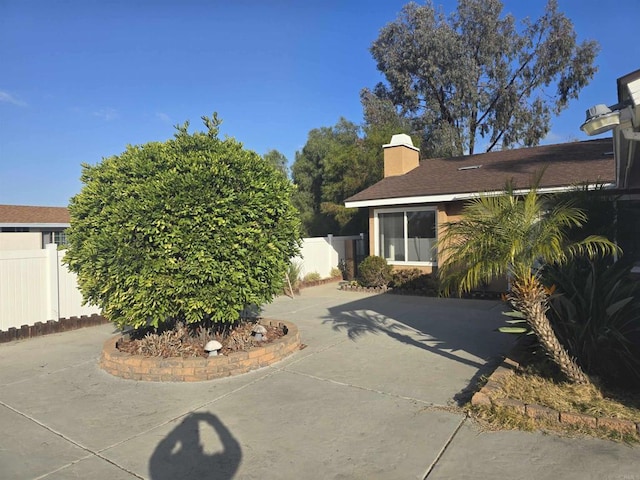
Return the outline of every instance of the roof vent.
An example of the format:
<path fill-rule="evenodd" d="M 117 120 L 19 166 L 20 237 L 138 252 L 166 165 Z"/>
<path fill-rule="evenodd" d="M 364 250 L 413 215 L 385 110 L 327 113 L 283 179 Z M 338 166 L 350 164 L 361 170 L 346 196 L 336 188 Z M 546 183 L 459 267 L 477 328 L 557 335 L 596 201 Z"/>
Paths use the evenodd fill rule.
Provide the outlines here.
<path fill-rule="evenodd" d="M 474 166 L 470 166 L 460 167 L 457 169 L 458 171 L 471 170 L 479 169 L 483 166 L 481 165 L 472 165 Z"/>

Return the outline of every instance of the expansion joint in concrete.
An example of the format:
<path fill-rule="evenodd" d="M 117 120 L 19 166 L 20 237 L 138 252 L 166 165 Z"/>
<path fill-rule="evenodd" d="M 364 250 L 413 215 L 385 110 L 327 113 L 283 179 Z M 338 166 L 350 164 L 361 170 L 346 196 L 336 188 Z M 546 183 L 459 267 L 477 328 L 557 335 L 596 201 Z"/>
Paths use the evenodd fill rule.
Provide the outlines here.
<path fill-rule="evenodd" d="M 450 436 L 445 443 L 432 463 L 430 464 L 423 477 L 423 480 L 428 480 L 428 478 L 437 464 L 440 460 L 452 442 L 463 425 L 466 421 L 468 417 L 466 416 L 461 419 L 461 420 Z"/>

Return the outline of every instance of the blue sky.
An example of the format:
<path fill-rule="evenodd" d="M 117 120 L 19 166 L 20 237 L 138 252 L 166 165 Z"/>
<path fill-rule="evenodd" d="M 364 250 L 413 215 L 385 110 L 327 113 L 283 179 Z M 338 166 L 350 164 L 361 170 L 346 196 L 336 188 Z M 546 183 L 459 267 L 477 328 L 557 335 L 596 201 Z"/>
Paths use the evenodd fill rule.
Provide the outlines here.
<path fill-rule="evenodd" d="M 394 19 L 406 1 L 343 0 L 273 1 L 56 0 L 0 0 L 0 204 L 64 206 L 80 189 L 81 163 L 95 163 L 106 157 L 121 153 L 128 145 L 171 138 L 174 125 L 189 119 L 193 128 L 202 128 L 200 117 L 216 111 L 223 120 L 222 134 L 232 136 L 260 154 L 272 149 L 280 150 L 292 163 L 311 129 L 335 124 L 341 116 L 358 123 L 363 119 L 358 92 L 364 87 L 372 87 L 382 79 L 368 50 L 383 26 Z M 616 78 L 640 68 L 640 46 L 636 32 L 640 9 L 638 0 L 597 1 L 593 0 L 559 0 L 560 9 L 574 22 L 579 40 L 596 39 L 601 45 L 596 77 L 572 105 L 553 121 L 547 144 L 586 138 L 579 129 L 586 108 L 597 103 L 616 103 Z M 504 0 L 505 10 L 520 18 L 541 16 L 545 1 Z M 448 12 L 455 8 L 456 1 L 436 0 Z"/>

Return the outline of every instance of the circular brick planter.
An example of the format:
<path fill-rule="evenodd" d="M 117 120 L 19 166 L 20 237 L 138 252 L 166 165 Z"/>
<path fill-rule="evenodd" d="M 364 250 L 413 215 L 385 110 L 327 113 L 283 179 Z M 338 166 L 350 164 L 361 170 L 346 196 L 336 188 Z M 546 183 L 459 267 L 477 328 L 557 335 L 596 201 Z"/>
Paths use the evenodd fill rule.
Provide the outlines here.
<path fill-rule="evenodd" d="M 287 334 L 273 342 L 261 347 L 255 347 L 248 351 L 231 353 L 227 355 L 205 358 L 201 357 L 179 358 L 146 357 L 120 352 L 116 347 L 116 343 L 122 337 L 119 335 L 111 338 L 104 343 L 100 364 L 101 368 L 112 375 L 127 379 L 146 381 L 188 382 L 205 381 L 244 373 L 270 365 L 281 360 L 300 349 L 300 339 L 297 327 L 290 322 L 269 320 L 262 320 L 261 323 L 268 324 L 286 325 L 288 329 Z"/>

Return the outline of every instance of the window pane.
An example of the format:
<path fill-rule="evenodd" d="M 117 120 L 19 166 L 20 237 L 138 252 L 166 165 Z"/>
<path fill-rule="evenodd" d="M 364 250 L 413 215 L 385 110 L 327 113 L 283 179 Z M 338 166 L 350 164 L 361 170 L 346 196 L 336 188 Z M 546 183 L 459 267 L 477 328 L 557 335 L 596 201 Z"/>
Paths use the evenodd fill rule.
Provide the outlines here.
<path fill-rule="evenodd" d="M 53 232 L 53 243 L 55 243 L 59 245 L 66 245 L 67 243 L 66 233 L 67 232 L 64 231 L 60 232 Z"/>
<path fill-rule="evenodd" d="M 436 239 L 435 220 L 435 211 L 416 211 L 412 212 L 407 212 L 408 234 L 408 260 L 412 261 L 431 262 L 435 261 L 436 254 L 435 243 Z"/>
<path fill-rule="evenodd" d="M 380 256 L 390 261 L 405 261 L 404 242 L 404 212 L 398 212 L 396 213 L 386 213 L 378 215 L 379 225 L 379 236 Z"/>

